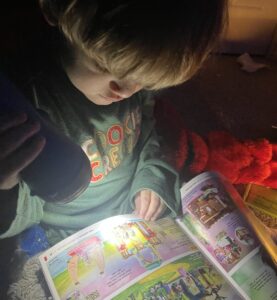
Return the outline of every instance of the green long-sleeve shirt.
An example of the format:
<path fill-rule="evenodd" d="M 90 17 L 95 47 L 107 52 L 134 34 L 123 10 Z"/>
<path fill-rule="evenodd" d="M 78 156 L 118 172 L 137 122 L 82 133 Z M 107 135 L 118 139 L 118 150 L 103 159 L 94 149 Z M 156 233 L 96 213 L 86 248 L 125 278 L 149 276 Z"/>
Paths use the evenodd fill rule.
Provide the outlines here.
<path fill-rule="evenodd" d="M 85 192 L 71 203 L 63 204 L 45 202 L 37 196 L 31 196 L 29 188 L 24 182 L 20 183 L 16 215 L 9 229 L 0 236 L 2 238 L 15 235 L 34 224 L 39 223 L 44 227 L 51 244 L 84 227 L 110 216 L 132 212 L 134 208 L 133 197 L 140 189 L 151 189 L 161 197 L 168 207 L 167 214 L 175 215 L 178 209 L 180 201 L 178 175 L 162 158 L 157 137 L 155 133 L 153 120 L 151 116 L 151 106 L 150 93 L 142 91 L 125 100 L 106 106 L 95 105 L 73 86 L 63 71 L 57 68 L 42 72 L 31 80 L 26 88 L 26 95 L 34 104 L 37 108 L 47 113 L 51 121 L 62 131 L 81 146 L 91 161 L 92 173 L 91 181 Z"/>

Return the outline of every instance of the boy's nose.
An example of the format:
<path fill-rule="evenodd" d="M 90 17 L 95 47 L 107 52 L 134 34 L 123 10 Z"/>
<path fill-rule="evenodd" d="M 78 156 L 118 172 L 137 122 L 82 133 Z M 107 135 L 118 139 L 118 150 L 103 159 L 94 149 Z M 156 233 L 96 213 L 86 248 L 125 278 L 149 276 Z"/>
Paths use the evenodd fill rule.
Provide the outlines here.
<path fill-rule="evenodd" d="M 115 81 L 111 81 L 109 85 L 112 92 L 118 96 L 122 97 L 123 98 L 127 98 L 131 96 L 142 88 L 139 84 L 134 83 L 130 84 L 119 83 Z"/>

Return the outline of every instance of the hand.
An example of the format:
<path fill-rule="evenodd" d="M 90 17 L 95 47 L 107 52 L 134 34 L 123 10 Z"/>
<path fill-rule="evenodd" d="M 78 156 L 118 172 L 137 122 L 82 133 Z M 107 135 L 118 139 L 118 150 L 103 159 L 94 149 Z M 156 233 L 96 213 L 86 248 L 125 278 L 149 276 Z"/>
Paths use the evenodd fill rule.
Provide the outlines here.
<path fill-rule="evenodd" d="M 40 123 L 29 120 L 25 113 L 20 113 L 16 114 L 10 114 L 0 115 L 0 190 L 6 190 L 11 189 L 19 183 L 19 173 L 37 157 L 42 150 L 45 144 L 45 140 L 43 137 L 36 135 L 40 129 Z"/>
<path fill-rule="evenodd" d="M 144 189 L 137 193 L 135 199 L 135 214 L 142 218 L 143 218 L 148 221 L 153 221 L 157 219 L 165 210 L 166 209 L 166 205 L 164 203 L 156 193 L 151 190 L 147 189 Z"/>

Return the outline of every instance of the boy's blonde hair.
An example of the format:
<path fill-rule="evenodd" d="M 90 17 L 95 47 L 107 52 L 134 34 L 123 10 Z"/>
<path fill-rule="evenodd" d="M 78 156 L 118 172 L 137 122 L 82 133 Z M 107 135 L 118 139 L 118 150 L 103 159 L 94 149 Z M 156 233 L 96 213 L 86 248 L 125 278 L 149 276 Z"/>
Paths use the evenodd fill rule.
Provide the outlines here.
<path fill-rule="evenodd" d="M 204 60 L 213 48 L 225 24 L 227 8 L 227 0 L 171 0 L 170 2 L 153 0 L 75 0 L 40 0 L 41 7 L 49 22 L 58 26 L 66 38 L 74 48 L 79 49 L 97 65 L 100 70 L 110 73 L 119 79 L 131 79 L 148 89 L 158 89 L 179 84 L 192 77 L 199 68 Z"/>

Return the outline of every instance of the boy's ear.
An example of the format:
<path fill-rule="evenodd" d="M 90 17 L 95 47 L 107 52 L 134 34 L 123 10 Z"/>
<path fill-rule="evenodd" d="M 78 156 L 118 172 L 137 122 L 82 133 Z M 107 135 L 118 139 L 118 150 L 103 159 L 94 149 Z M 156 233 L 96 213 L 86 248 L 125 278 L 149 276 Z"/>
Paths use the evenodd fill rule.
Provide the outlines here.
<path fill-rule="evenodd" d="M 57 26 L 58 21 L 57 20 L 58 11 L 54 1 L 50 0 L 38 0 L 39 6 L 44 17 L 47 23 L 51 26 Z"/>

